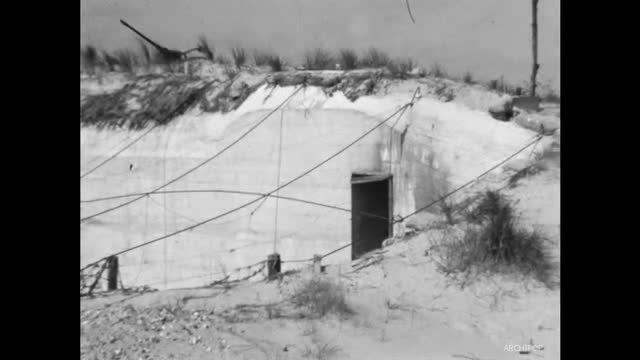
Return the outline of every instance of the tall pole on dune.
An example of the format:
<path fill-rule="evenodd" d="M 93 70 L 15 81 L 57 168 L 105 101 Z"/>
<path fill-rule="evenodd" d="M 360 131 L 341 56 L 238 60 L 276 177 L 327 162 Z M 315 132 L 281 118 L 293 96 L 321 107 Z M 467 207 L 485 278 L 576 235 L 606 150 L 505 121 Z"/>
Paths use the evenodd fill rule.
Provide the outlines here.
<path fill-rule="evenodd" d="M 538 0 L 532 0 L 532 50 L 533 60 L 531 77 L 530 82 L 530 96 L 535 97 L 536 95 L 536 78 L 538 70 L 540 66 L 538 63 L 537 48 L 538 43 L 537 24 L 537 14 Z"/>

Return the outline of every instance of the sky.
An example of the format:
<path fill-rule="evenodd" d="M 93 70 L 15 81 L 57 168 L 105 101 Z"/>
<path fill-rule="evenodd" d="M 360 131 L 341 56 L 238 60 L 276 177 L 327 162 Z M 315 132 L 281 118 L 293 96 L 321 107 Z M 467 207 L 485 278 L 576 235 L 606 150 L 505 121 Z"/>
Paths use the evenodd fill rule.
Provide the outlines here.
<path fill-rule="evenodd" d="M 135 46 L 136 35 L 118 22 L 123 19 L 160 44 L 169 48 L 183 50 L 194 47 L 198 36 L 205 35 L 217 50 L 227 52 L 233 45 L 275 51 L 294 63 L 300 63 L 305 51 L 318 47 L 335 50 L 346 47 L 361 51 L 373 46 L 385 51 L 395 58 L 411 58 L 427 68 L 436 62 L 444 66 L 450 73 L 459 75 L 469 70 L 480 81 L 504 76 L 505 81 L 520 85 L 529 79 L 532 65 L 531 26 L 531 0 L 409 0 L 416 23 L 411 22 L 404 0 L 112 0 L 81 0 L 81 45 L 91 44 L 107 50 Z M 558 92 L 560 88 L 560 0 L 540 0 L 538 7 L 538 61 L 541 65 L 537 80 L 552 87 Z"/>

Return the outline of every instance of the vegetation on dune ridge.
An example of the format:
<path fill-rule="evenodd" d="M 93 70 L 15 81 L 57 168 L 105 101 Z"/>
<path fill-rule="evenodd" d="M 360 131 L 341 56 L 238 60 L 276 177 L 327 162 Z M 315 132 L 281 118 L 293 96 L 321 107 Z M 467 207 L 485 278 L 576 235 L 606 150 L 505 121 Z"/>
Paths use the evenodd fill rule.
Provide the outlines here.
<path fill-rule="evenodd" d="M 127 127 L 133 129 L 140 129 L 145 127 L 150 123 L 164 124 L 181 114 L 196 103 L 202 100 L 200 95 L 206 86 L 195 86 L 181 79 L 165 79 L 164 81 L 150 85 L 146 85 L 144 97 L 132 95 L 132 89 L 142 90 L 143 84 L 130 84 L 112 93 L 88 96 L 81 106 L 80 113 L 80 121 L 82 125 L 93 125 L 99 128 L 110 127 Z M 132 103 L 138 105 L 132 107 Z"/>
<path fill-rule="evenodd" d="M 413 77 L 431 77 L 460 81 L 469 85 L 481 84 L 473 74 L 467 71 L 457 79 L 453 76 L 439 63 L 433 63 L 428 70 L 419 66 L 411 58 L 392 59 L 386 52 L 371 46 L 359 55 L 354 49 L 343 48 L 334 53 L 329 50 L 318 48 L 305 52 L 302 64 L 305 70 L 334 70 L 338 68 L 345 71 L 370 68 L 385 69 L 393 78 L 402 79 Z M 92 75 L 107 71 L 119 71 L 130 75 L 152 71 L 167 71 L 173 73 L 181 71 L 181 67 L 169 67 L 156 52 L 151 52 L 144 43 L 138 42 L 138 51 L 127 49 L 118 49 L 113 52 L 99 51 L 95 46 L 87 45 L 81 48 L 81 72 Z M 189 59 L 202 59 L 228 68 L 232 66 L 236 69 L 226 69 L 227 73 L 233 75 L 249 64 L 249 56 L 244 48 L 237 46 L 230 49 L 228 55 L 217 51 L 204 35 L 200 35 L 196 42 L 196 48 L 201 55 Z M 254 50 L 252 55 L 255 65 L 261 67 L 268 67 L 270 71 L 277 72 L 284 71 L 286 60 L 277 53 L 260 50 Z M 482 84 L 490 90 L 513 95 L 522 95 L 522 90 L 529 87 L 525 82 L 520 86 L 509 85 L 502 79 L 492 79 Z M 540 84 L 540 92 L 542 101 L 560 103 L 560 96 L 547 84 Z"/>

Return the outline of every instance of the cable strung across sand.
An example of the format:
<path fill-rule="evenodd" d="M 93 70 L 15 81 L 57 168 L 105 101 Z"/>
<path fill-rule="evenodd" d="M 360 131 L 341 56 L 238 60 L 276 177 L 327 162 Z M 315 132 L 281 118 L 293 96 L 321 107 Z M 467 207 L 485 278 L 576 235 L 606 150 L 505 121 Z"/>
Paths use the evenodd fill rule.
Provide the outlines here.
<path fill-rule="evenodd" d="M 113 211 L 138 201 L 142 199 L 146 196 L 154 193 L 176 182 L 213 160 L 235 145 L 252 132 L 265 121 L 274 113 L 279 109 L 304 87 L 303 84 L 281 103 L 234 141 L 218 152 L 204 161 L 168 182 L 140 196 L 128 201 L 83 218 L 80 221 L 82 222 Z"/>

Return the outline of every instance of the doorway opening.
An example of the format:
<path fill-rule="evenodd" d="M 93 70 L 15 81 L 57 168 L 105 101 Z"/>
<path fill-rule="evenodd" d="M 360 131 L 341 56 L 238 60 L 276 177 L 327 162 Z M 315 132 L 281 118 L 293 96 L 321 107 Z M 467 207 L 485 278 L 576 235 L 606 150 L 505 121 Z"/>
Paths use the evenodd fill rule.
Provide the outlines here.
<path fill-rule="evenodd" d="M 393 225 L 391 221 L 391 215 L 393 207 L 392 175 L 352 174 L 351 183 L 352 211 L 352 260 L 357 259 L 365 253 L 382 247 L 382 242 L 393 235 Z"/>

